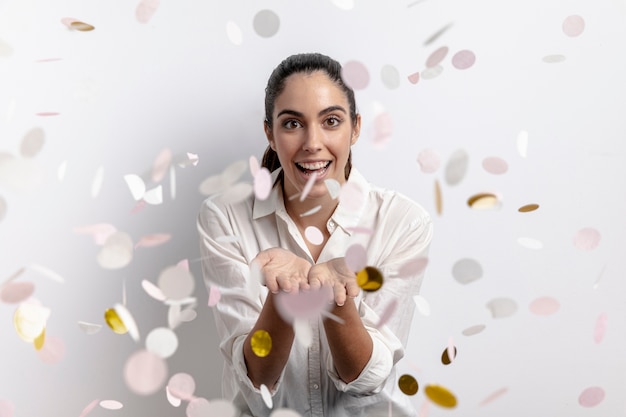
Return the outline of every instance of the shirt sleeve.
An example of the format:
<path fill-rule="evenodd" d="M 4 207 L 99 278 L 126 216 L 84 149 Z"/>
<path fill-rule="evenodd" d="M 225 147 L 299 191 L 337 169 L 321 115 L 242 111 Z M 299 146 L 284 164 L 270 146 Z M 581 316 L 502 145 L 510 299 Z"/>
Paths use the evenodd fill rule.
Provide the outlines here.
<path fill-rule="evenodd" d="M 382 390 L 395 365 L 404 355 L 415 308 L 414 296 L 418 294 L 424 274 L 424 268 L 419 268 L 420 264 L 425 266 L 433 230 L 431 218 L 421 207 L 415 206 L 393 221 L 393 225 L 387 224 L 388 229 L 382 233 L 381 242 L 386 242 L 385 248 L 379 248 L 382 254 L 374 266 L 380 270 L 383 276 L 383 286 L 377 291 L 364 293 L 358 304 L 359 312 L 364 325 L 372 338 L 373 350 L 369 361 L 357 379 L 347 384 L 339 378 L 332 363 L 332 357 L 328 358 L 329 375 L 338 390 L 360 396 L 377 394 Z M 394 313 L 380 326 L 381 318 L 386 316 L 392 308 Z"/>

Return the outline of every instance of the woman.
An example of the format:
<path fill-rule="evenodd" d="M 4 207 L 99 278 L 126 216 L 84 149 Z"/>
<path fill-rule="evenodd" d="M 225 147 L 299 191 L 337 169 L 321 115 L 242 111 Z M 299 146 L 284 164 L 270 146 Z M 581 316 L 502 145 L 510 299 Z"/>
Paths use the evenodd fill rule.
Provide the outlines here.
<path fill-rule="evenodd" d="M 264 130 L 269 143 L 261 164 L 270 170 L 275 181 L 270 196 L 264 200 L 252 196 L 238 203 L 222 203 L 218 195 L 205 200 L 198 220 L 205 282 L 221 289 L 221 298 L 214 311 L 221 351 L 225 360 L 223 394 L 245 414 L 267 416 L 272 412 L 262 395 L 263 390 L 271 394 L 273 408 L 289 408 L 305 416 L 341 416 L 390 415 L 416 415 L 410 400 L 398 389 L 395 365 L 404 353 L 414 309 L 413 296 L 419 292 L 423 271 L 409 267 L 424 259 L 432 236 L 430 216 L 419 206 L 402 195 L 370 185 L 351 164 L 351 147 L 360 136 L 361 118 L 356 109 L 354 93 L 341 79 L 341 64 L 322 54 L 300 54 L 286 58 L 271 74 L 266 89 Z M 296 338 L 294 323 L 281 309 L 281 298 L 288 294 L 313 294 L 322 287 L 332 293 L 332 309 L 309 320 L 311 340 L 301 344 Z M 348 248 L 362 249 L 367 266 L 374 267 L 384 276 L 383 286 L 376 291 L 362 291 L 352 270 L 345 258 Z M 253 337 L 261 329 L 271 336 L 271 350 L 261 355 L 252 347 Z M 333 183 L 357 192 L 353 198 L 338 197 L 329 191 Z M 392 305 L 398 308 L 389 320 L 379 326 L 383 313 Z M 310 229 L 318 232 L 316 239 L 308 238 Z M 256 278 L 255 269 L 260 271 L 261 279 Z M 223 238 L 237 236 L 237 240 Z"/>

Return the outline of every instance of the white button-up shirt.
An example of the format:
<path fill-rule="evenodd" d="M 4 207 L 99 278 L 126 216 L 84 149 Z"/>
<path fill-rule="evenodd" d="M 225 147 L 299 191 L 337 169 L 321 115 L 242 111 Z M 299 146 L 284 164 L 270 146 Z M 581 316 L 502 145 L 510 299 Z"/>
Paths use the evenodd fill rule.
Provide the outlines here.
<path fill-rule="evenodd" d="M 422 207 L 401 194 L 370 185 L 354 167 L 347 182 L 360 188 L 363 197 L 359 204 L 340 202 L 326 225 L 331 235 L 316 262 L 320 263 L 344 256 L 351 245 L 360 244 L 366 249 L 367 265 L 380 269 L 384 278 L 382 287 L 378 291 L 362 292 L 355 300 L 361 318 L 373 341 L 372 356 L 359 376 L 350 383 L 343 382 L 337 374 L 325 335 L 321 317 L 312 321 L 312 342 L 306 346 L 294 340 L 288 361 L 272 393 L 273 409 L 289 408 L 304 416 L 388 416 L 412 416 L 416 414 L 409 398 L 399 390 L 394 365 L 403 357 L 415 307 L 413 298 L 419 291 L 424 269 L 412 267 L 424 261 L 432 235 L 432 219 Z M 222 296 L 213 311 L 220 340 L 220 349 L 224 358 L 223 397 L 232 401 L 244 415 L 269 416 L 271 412 L 258 389 L 249 380 L 243 354 L 243 343 L 258 319 L 268 292 L 251 271 L 249 264 L 260 251 L 275 247 L 287 249 L 310 262 L 314 262 L 303 237 L 285 209 L 281 186 L 277 184 L 267 199 L 259 200 L 252 195 L 237 203 L 222 203 L 218 194 L 205 200 L 198 218 L 203 273 L 206 286 L 218 288 Z M 382 315 L 394 305 L 395 311 L 389 320 L 379 326 Z M 271 174 L 276 179 L 278 170 Z"/>

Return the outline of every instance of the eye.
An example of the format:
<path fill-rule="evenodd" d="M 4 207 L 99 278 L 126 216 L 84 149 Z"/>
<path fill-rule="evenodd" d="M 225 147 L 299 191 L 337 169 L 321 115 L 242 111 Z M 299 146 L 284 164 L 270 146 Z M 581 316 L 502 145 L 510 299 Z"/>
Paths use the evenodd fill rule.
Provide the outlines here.
<path fill-rule="evenodd" d="M 325 124 L 330 127 L 336 127 L 340 125 L 342 121 L 341 119 L 336 116 L 330 116 L 325 120 Z"/>
<path fill-rule="evenodd" d="M 289 129 L 295 129 L 299 127 L 301 127 L 301 125 L 299 121 L 294 119 L 289 119 L 285 121 L 284 121 L 282 125 L 284 128 Z"/>

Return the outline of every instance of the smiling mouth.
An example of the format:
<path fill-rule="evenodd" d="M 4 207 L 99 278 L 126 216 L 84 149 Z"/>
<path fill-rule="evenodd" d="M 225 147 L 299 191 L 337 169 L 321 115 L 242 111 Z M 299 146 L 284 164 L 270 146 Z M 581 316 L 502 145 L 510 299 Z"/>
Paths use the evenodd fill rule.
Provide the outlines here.
<path fill-rule="evenodd" d="M 295 163 L 296 167 L 302 172 L 306 175 L 310 175 L 315 173 L 319 176 L 323 175 L 326 171 L 330 165 L 332 161 L 328 161 L 324 162 L 306 163 Z"/>

